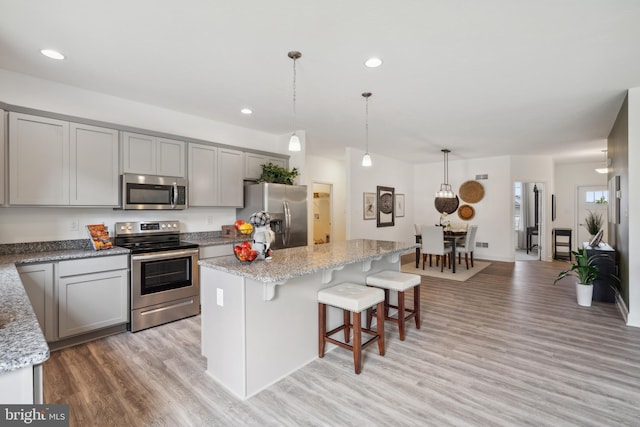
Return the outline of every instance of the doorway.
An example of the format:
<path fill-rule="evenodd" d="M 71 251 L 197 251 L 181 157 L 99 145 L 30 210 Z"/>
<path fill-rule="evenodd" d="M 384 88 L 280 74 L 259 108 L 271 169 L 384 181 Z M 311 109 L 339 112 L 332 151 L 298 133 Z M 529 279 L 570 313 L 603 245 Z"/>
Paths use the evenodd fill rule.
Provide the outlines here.
<path fill-rule="evenodd" d="M 607 186 L 578 186 L 578 204 L 576 212 L 578 213 L 576 220 L 577 220 L 575 246 L 581 248 L 584 242 L 589 242 L 592 237 L 585 227 L 585 219 L 590 211 L 596 215 L 601 215 L 602 221 L 603 237 L 602 242 L 608 242 L 608 206 L 609 198 Z"/>
<path fill-rule="evenodd" d="M 516 261 L 533 261 L 542 259 L 545 231 L 543 214 L 544 212 L 544 184 L 537 182 L 514 182 L 514 248 Z"/>
<path fill-rule="evenodd" d="M 314 244 L 323 244 L 331 242 L 332 228 L 332 184 L 320 183 L 313 183 L 313 238 Z"/>

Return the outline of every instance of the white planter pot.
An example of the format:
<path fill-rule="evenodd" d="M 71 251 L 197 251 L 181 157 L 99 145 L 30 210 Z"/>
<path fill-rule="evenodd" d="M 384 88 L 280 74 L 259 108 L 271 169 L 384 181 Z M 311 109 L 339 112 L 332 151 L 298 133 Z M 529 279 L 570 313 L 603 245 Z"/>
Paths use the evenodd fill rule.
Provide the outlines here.
<path fill-rule="evenodd" d="M 578 305 L 583 306 L 590 307 L 591 305 L 593 293 L 593 285 L 588 285 L 576 283 L 576 287 L 577 301 Z"/>

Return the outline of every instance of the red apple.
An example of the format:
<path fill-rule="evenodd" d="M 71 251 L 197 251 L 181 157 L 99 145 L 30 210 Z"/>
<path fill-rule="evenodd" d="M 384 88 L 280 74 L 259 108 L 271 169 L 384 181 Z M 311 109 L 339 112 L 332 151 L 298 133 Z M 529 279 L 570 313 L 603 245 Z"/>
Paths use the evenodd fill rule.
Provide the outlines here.
<path fill-rule="evenodd" d="M 244 225 L 244 221 L 241 219 L 239 219 L 235 221 L 234 226 L 236 230 L 239 230 L 239 228 L 243 223 Z"/>

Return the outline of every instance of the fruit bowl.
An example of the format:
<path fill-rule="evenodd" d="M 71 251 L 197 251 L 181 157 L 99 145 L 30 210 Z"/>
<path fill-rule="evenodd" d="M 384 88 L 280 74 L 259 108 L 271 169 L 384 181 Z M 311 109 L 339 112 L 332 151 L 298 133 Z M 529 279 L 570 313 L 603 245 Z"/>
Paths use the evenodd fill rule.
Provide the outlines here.
<path fill-rule="evenodd" d="M 258 252 L 254 250 L 250 241 L 244 241 L 239 244 L 234 246 L 234 254 L 237 260 L 244 263 L 250 263 L 254 261 L 258 256 Z"/>

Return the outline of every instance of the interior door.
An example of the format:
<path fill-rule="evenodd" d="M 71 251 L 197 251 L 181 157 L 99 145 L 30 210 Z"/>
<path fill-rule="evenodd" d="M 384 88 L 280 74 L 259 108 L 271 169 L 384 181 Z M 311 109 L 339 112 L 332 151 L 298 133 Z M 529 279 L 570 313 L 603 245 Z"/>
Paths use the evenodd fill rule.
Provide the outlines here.
<path fill-rule="evenodd" d="M 604 232 L 603 239 L 604 243 L 608 241 L 607 222 L 608 224 L 608 190 L 606 186 L 578 186 L 578 193 L 577 222 L 577 235 L 575 240 L 577 248 L 581 248 L 584 242 L 588 242 L 591 237 L 585 226 L 585 219 L 590 211 L 594 213 L 602 215 L 603 222 L 602 228 Z"/>

